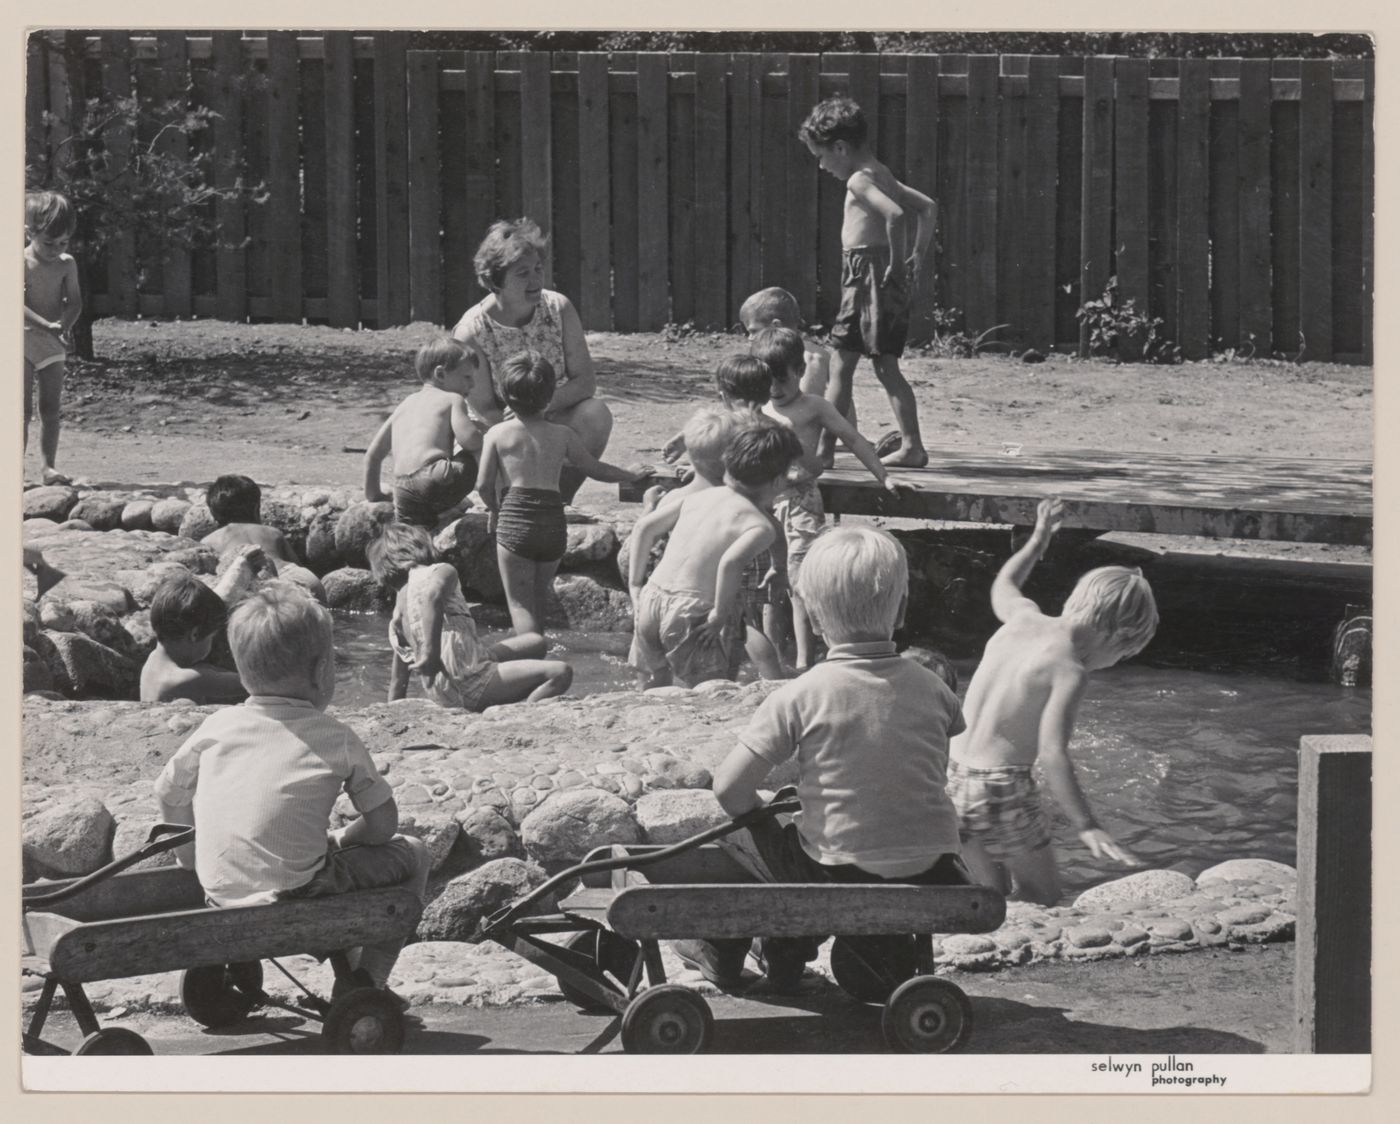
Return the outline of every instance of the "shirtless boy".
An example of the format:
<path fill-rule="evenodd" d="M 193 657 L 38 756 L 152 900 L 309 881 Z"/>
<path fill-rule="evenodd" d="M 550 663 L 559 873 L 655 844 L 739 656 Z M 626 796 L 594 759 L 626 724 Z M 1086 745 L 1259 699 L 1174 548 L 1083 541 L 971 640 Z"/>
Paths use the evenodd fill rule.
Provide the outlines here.
<path fill-rule="evenodd" d="M 432 530 L 448 512 L 462 504 L 474 486 L 484 427 L 469 416 L 466 399 L 478 381 L 486 382 L 481 355 L 445 335 L 419 348 L 414 365 L 422 387 L 399 404 L 374 437 L 364 457 L 364 495 L 369 502 L 384 501 L 379 472 L 387 453 L 393 451 L 395 476 L 393 499 L 398 520 Z"/>
<path fill-rule="evenodd" d="M 795 432 L 803 451 L 775 505 L 774 514 L 783 527 L 786 541 L 798 673 L 811 666 L 816 639 L 809 618 L 796 589 L 798 571 L 811 544 L 821 532 L 826 515 L 816 479 L 824 468 L 818 445 L 827 432 L 839 437 L 888 492 L 898 491 L 873 448 L 838 411 L 831 401 L 800 390 L 805 367 L 805 353 L 801 335 L 789 328 L 769 328 L 754 337 L 751 346 L 754 356 L 766 365 L 770 374 L 770 400 L 763 408 L 764 415 Z"/>
<path fill-rule="evenodd" d="M 45 191 L 27 194 L 25 206 L 26 246 L 24 250 L 25 278 L 24 317 L 24 430 L 25 448 L 33 408 L 34 386 L 38 384 L 41 451 L 44 465 L 43 480 L 45 484 L 67 484 L 70 480 L 54 468 L 61 425 L 61 396 L 67 353 L 72 344 L 71 331 L 81 314 L 82 304 L 76 260 L 66 251 L 76 227 L 76 215 L 65 196 Z"/>
<path fill-rule="evenodd" d="M 977 881 L 1042 905 L 1056 905 L 1061 893 L 1050 833 L 1032 775 L 1032 767 L 1039 759 L 1051 791 L 1091 855 L 1137 866 L 1140 861 L 1098 825 L 1076 779 L 1067 748 L 1090 672 L 1108 667 L 1142 650 L 1154 634 L 1159 619 L 1149 585 L 1137 569 L 1111 565 L 1083 574 L 1058 617 L 1044 615 L 1020 588 L 1048 545 L 1062 517 L 1060 501 L 1048 499 L 1039 504 L 1036 527 L 1027 543 L 1005 563 L 992 585 L 992 607 L 1003 626 L 991 637 L 970 683 L 964 705 L 967 729 L 952 740 L 947 789 L 958 811 L 964 858 Z"/>
<path fill-rule="evenodd" d="M 270 558 L 291 563 L 296 563 L 296 557 L 282 532 L 277 528 L 261 523 L 261 495 L 259 485 L 249 477 L 236 474 L 226 474 L 217 478 L 209 487 L 205 502 L 219 527 L 201 540 L 221 554 L 231 547 L 249 545 L 257 546 Z"/>
<path fill-rule="evenodd" d="M 908 330 L 911 294 L 917 286 L 922 261 L 934 233 L 935 201 L 897 180 L 869 148 L 867 125 L 860 107 L 847 96 L 826 99 L 813 108 L 797 134 L 824 170 L 847 185 L 841 238 L 843 250 L 841 306 L 829 337 L 838 354 L 826 396 L 844 416 L 851 402 L 853 372 L 862 354 L 869 357 L 888 396 L 901 437 L 901 447 L 884 458 L 891 466 L 920 467 L 927 463 L 913 392 L 899 368 Z M 823 440 L 822 455 L 829 464 L 834 442 L 830 436 Z M 908 219 L 911 212 L 915 221 L 913 245 L 909 245 Z"/>
<path fill-rule="evenodd" d="M 712 678 L 735 678 L 742 644 L 735 623 L 742 573 L 751 559 L 772 544 L 777 534 L 768 509 L 785 482 L 789 468 L 801 455 L 803 447 L 789 428 L 760 422 L 737 433 L 724 453 L 725 487 L 701 490 L 677 505 L 654 513 L 635 530 L 629 586 L 634 608 L 635 632 L 629 663 L 639 672 L 645 687 L 668 685 L 673 677 L 688 687 Z M 643 576 L 652 536 L 671 534 L 661 561 L 643 586 Z"/>

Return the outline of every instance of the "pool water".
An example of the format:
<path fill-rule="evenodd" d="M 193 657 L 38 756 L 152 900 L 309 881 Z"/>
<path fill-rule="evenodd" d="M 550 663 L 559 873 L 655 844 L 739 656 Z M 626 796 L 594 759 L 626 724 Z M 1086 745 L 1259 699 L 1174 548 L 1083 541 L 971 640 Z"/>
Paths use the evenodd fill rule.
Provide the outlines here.
<path fill-rule="evenodd" d="M 1188 653 L 1156 643 L 1138 660 L 1093 675 L 1081 706 L 1071 751 L 1079 780 L 1104 829 L 1154 868 L 1174 868 L 1192 875 L 1225 859 L 1252 857 L 1295 863 L 1297 752 L 1301 735 L 1369 733 L 1372 692 L 1299 679 L 1291 645 L 1265 645 L 1257 632 L 1242 649 L 1197 651 L 1193 666 L 1182 666 Z M 337 613 L 337 707 L 348 708 L 385 699 L 391 660 L 384 617 Z M 629 634 L 551 633 L 551 653 L 575 666 L 574 696 L 634 688 L 626 662 Z M 1051 799 L 1047 801 L 1067 894 L 1127 872 L 1116 864 L 1096 862 L 1080 844 Z M 956 659 L 962 695 L 976 665 L 975 659 Z M 490 638 L 504 632 L 488 627 L 482 631 Z"/>

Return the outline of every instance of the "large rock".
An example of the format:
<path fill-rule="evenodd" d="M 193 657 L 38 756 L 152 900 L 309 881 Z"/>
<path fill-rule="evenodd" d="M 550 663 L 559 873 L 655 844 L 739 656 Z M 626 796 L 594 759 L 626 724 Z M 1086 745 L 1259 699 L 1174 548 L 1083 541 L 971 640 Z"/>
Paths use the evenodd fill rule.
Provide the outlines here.
<path fill-rule="evenodd" d="M 401 808 L 398 829 L 403 834 L 418 838 L 423 841 L 430 858 L 430 872 L 435 872 L 442 868 L 451 854 L 462 830 L 453 815 L 453 809 L 434 804 L 428 804 Z"/>
<path fill-rule="evenodd" d="M 132 659 L 78 632 L 50 632 L 43 635 L 50 641 L 50 650 L 40 652 L 47 658 L 56 689 L 71 697 L 94 698 L 137 698 L 140 668 Z"/>
<path fill-rule="evenodd" d="M 73 601 L 69 605 L 73 620 L 73 630 L 81 633 L 130 659 L 135 659 L 135 649 L 130 634 L 122 627 L 118 614 L 112 612 L 110 608 L 97 602 L 85 601 Z"/>
<path fill-rule="evenodd" d="M 178 536 L 198 542 L 220 526 L 204 502 L 191 505 L 185 512 L 178 527 Z"/>
<path fill-rule="evenodd" d="M 148 608 L 161 585 L 171 578 L 191 574 L 189 567 L 177 562 L 156 562 L 144 570 L 134 571 L 117 571 L 112 576 L 128 589 L 136 605 L 141 608 Z"/>
<path fill-rule="evenodd" d="M 675 789 L 646 793 L 637 799 L 634 810 L 635 819 L 648 843 L 667 844 L 681 841 L 729 819 L 711 791 Z"/>
<path fill-rule="evenodd" d="M 459 847 L 465 848 L 469 865 L 476 866 L 502 858 L 524 856 L 524 851 L 519 838 L 509 820 L 492 807 L 471 806 L 458 814 L 462 835 Z"/>
<path fill-rule="evenodd" d="M 151 827 L 162 821 L 158 809 L 153 806 L 124 807 L 117 821 L 112 843 L 112 854 L 114 858 L 119 858 L 140 848 L 147 840 Z M 156 854 L 128 868 L 141 870 L 176 865 L 175 852 L 171 850 Z"/>
<path fill-rule="evenodd" d="M 150 623 L 149 610 L 141 610 L 123 617 L 120 622 L 122 628 L 128 636 L 132 658 L 142 666 L 156 646 L 157 639 Z"/>
<path fill-rule="evenodd" d="M 27 642 L 22 648 L 22 680 L 24 692 L 44 690 L 52 690 L 54 686 L 53 677 L 46 660 L 32 647 Z"/>
<path fill-rule="evenodd" d="M 323 574 L 339 565 L 339 557 L 335 537 L 335 528 L 341 512 L 331 508 L 319 508 L 307 523 L 304 550 L 304 557 L 309 567 L 315 572 Z"/>
<path fill-rule="evenodd" d="M 46 593 L 44 600 L 68 604 L 84 601 L 99 604 L 119 616 L 134 610 L 138 607 L 129 590 L 123 585 L 113 582 L 71 574 Z"/>
<path fill-rule="evenodd" d="M 612 527 L 606 524 L 588 524 L 580 523 L 567 526 L 567 546 L 560 568 L 569 569 L 610 559 L 618 551 L 618 538 Z"/>
<path fill-rule="evenodd" d="M 307 524 L 303 518 L 301 505 L 290 499 L 264 495 L 261 502 L 261 520 L 264 524 L 280 530 L 296 557 L 305 559 L 306 553 Z"/>
<path fill-rule="evenodd" d="M 472 590 L 485 601 L 500 603 L 504 601 L 504 589 L 500 577 L 494 536 L 487 532 L 488 515 L 477 512 L 469 512 L 442 529 L 434 538 L 434 549 L 441 560 L 454 566 L 464 589 Z"/>
<path fill-rule="evenodd" d="M 126 501 L 97 494 L 89 494 L 81 499 L 69 512 L 69 520 L 81 519 L 86 522 L 96 531 L 105 531 L 120 528 L 122 520 L 122 514 L 126 505 Z"/>
<path fill-rule="evenodd" d="M 22 616 L 23 644 L 31 645 L 43 626 L 40 606 L 36 601 L 30 598 L 25 598 L 22 603 Z"/>
<path fill-rule="evenodd" d="M 155 502 L 151 512 L 151 525 L 155 530 L 173 534 L 178 533 L 186 513 L 192 506 L 188 500 L 172 497 Z"/>
<path fill-rule="evenodd" d="M 545 880 L 545 872 L 536 865 L 517 858 L 502 858 L 488 863 L 447 883 L 438 897 L 429 903 L 424 911 L 417 930 L 418 939 L 424 941 L 466 941 L 477 932 L 481 921 L 526 894 Z M 550 912 L 556 907 L 550 895 L 530 909 L 531 914 Z"/>
<path fill-rule="evenodd" d="M 148 530 L 153 528 L 152 514 L 156 501 L 144 499 L 129 500 L 123 507 L 120 518 L 121 528 L 128 530 Z"/>
<path fill-rule="evenodd" d="M 68 601 L 45 597 L 39 604 L 39 620 L 41 628 L 48 631 L 56 631 L 69 632 L 76 631 L 74 614 Z"/>
<path fill-rule="evenodd" d="M 1170 901 L 1190 895 L 1195 890 L 1195 883 L 1187 874 L 1170 870 L 1150 870 L 1133 874 L 1092 887 L 1080 894 L 1073 904 L 1075 908 L 1111 913 L 1128 903 L 1157 903 Z"/>
<path fill-rule="evenodd" d="M 641 832 L 630 805 L 620 797 L 595 788 L 553 792 L 522 821 L 520 829 L 521 841 L 530 857 L 548 866 L 564 865 L 578 860 L 595 847 L 611 844 L 628 844 L 640 841 Z"/>
<path fill-rule="evenodd" d="M 557 575 L 554 585 L 553 595 L 546 609 L 547 618 L 553 623 L 574 631 L 629 631 L 634 627 L 630 599 L 624 591 L 609 588 L 590 575 L 570 573 Z"/>
<path fill-rule="evenodd" d="M 1295 867 L 1269 860 L 1254 858 L 1227 860 L 1203 871 L 1196 877 L 1196 885 L 1203 888 L 1212 882 L 1246 881 L 1281 887 L 1292 887 L 1296 882 L 1297 876 Z"/>
<path fill-rule="evenodd" d="M 364 612 L 373 612 L 392 605 L 392 595 L 377 583 L 368 570 L 350 567 L 345 567 L 326 573 L 321 580 L 326 603 L 330 608 Z"/>
<path fill-rule="evenodd" d="M 88 874 L 110 861 L 114 826 L 113 817 L 106 807 L 94 798 L 88 797 L 61 803 L 37 813 L 23 821 L 23 855 L 26 871 L 31 877 L 64 878 Z"/>
<path fill-rule="evenodd" d="M 350 507 L 340 515 L 336 523 L 334 532 L 337 555 L 343 566 L 368 567 L 365 548 L 378 534 L 381 526 L 394 518 L 394 506 L 387 502 L 372 503 L 363 501 Z"/>
<path fill-rule="evenodd" d="M 23 492 L 22 509 L 24 518 L 42 518 L 51 519 L 58 523 L 63 522 L 80 499 L 77 490 L 69 486 L 49 485 L 30 489 Z"/>

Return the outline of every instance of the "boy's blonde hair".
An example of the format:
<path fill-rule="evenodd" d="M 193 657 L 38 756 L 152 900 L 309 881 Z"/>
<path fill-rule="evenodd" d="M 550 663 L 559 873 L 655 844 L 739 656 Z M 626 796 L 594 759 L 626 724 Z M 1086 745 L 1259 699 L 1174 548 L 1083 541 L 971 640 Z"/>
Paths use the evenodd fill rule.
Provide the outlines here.
<path fill-rule="evenodd" d="M 788 290 L 775 286 L 770 286 L 752 294 L 741 304 L 740 319 L 747 330 L 753 326 L 764 328 L 772 326 L 776 321 L 789 328 L 798 328 L 801 316 L 797 298 Z"/>
<path fill-rule="evenodd" d="M 379 535 L 366 545 L 366 555 L 372 576 L 382 585 L 392 589 L 400 589 L 406 584 L 409 570 L 415 566 L 432 564 L 437 560 L 429 532 L 419 526 L 394 521 L 382 524 Z"/>
<path fill-rule="evenodd" d="M 1144 649 L 1155 633 L 1159 620 L 1154 597 L 1148 582 L 1137 567 L 1104 566 L 1083 574 L 1063 606 L 1062 617 L 1090 626 L 1102 639 L 1117 660 L 1128 658 Z"/>
<path fill-rule="evenodd" d="M 448 371 L 453 370 L 473 355 L 470 351 L 449 335 L 442 335 L 421 346 L 415 356 L 415 370 L 419 379 L 424 383 L 432 381 L 435 370 L 440 367 Z"/>
<path fill-rule="evenodd" d="M 734 413 L 726 409 L 706 405 L 697 409 L 686 422 L 683 432 L 687 453 L 696 472 L 710 484 L 722 484 L 724 475 L 724 452 L 732 440 L 741 423 Z"/>
<path fill-rule="evenodd" d="M 310 681 L 310 665 L 318 657 L 333 658 L 333 627 L 330 613 L 299 587 L 283 583 L 269 583 L 240 603 L 230 616 L 227 629 L 230 648 L 243 686 L 252 694 L 283 694 Z"/>
<path fill-rule="evenodd" d="M 834 528 L 820 535 L 809 548 L 796 579 L 797 591 L 822 634 L 837 644 L 852 636 L 863 634 L 893 635 L 908 588 L 908 562 L 903 546 L 888 532 L 864 527 Z"/>
<path fill-rule="evenodd" d="M 773 382 L 783 382 L 795 375 L 800 375 L 805 368 L 805 346 L 800 333 L 789 327 L 770 327 L 760 332 L 753 338 L 750 349 L 752 355 L 767 366 Z"/>
<path fill-rule="evenodd" d="M 76 230 L 77 216 L 68 199 L 60 193 L 49 191 L 40 191 L 27 194 L 25 204 L 25 227 L 34 234 L 59 238 L 72 235 Z"/>

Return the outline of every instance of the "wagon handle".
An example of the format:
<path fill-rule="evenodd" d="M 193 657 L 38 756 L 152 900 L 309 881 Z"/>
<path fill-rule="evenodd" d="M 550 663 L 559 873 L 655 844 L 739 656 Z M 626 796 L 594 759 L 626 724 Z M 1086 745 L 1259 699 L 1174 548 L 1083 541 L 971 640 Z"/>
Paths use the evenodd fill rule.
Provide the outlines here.
<path fill-rule="evenodd" d="M 23 910 L 54 904 L 75 896 L 98 882 L 104 881 L 117 873 L 150 857 L 182 846 L 193 840 L 195 831 L 193 826 L 163 823 L 152 826 L 145 842 L 138 848 L 61 889 L 47 893 L 23 897 Z"/>
<path fill-rule="evenodd" d="M 498 932 L 506 928 L 532 905 L 561 883 L 585 874 L 605 872 L 623 868 L 638 869 L 661 861 L 781 813 L 798 811 L 801 806 L 795 797 L 795 789 L 785 788 L 780 790 L 770 802 L 743 813 L 727 823 L 718 825 L 652 853 L 640 856 L 624 856 L 584 862 L 563 870 L 515 902 L 482 921 L 479 930 L 466 942 L 476 944 L 495 937 Z"/>

